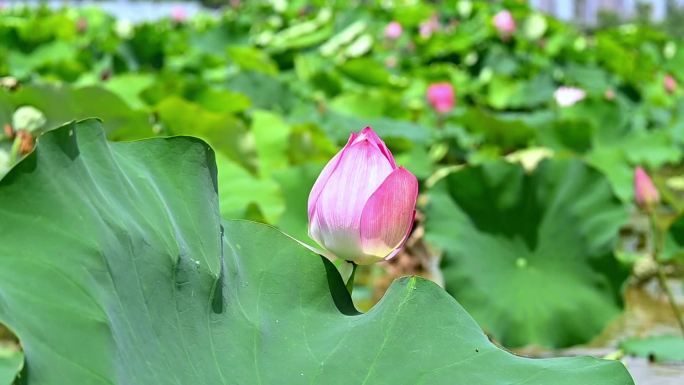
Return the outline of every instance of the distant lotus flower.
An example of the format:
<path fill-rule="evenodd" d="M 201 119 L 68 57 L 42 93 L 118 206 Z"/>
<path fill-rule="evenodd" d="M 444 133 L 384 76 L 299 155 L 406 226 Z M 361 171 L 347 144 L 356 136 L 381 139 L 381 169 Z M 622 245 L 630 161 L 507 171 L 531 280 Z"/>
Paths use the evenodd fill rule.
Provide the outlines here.
<path fill-rule="evenodd" d="M 431 37 L 435 32 L 439 30 L 440 24 L 437 15 L 433 15 L 431 18 L 421 23 L 419 27 L 419 33 L 422 38 L 427 39 Z"/>
<path fill-rule="evenodd" d="M 84 18 L 79 18 L 76 23 L 76 29 L 79 34 L 82 34 L 86 32 L 88 27 L 88 21 Z"/>
<path fill-rule="evenodd" d="M 613 101 L 615 98 L 615 92 L 612 88 L 608 88 L 604 93 L 604 98 L 609 101 Z"/>
<path fill-rule="evenodd" d="M 516 24 L 514 19 L 510 11 L 506 10 L 502 10 L 496 14 L 493 18 L 493 22 L 495 27 L 499 33 L 502 38 L 507 38 L 511 36 L 515 32 L 516 28 Z"/>
<path fill-rule="evenodd" d="M 180 23 L 184 22 L 187 18 L 187 13 L 185 8 L 181 6 L 174 6 L 171 10 L 171 18 L 176 22 Z"/>
<path fill-rule="evenodd" d="M 401 24 L 395 21 L 392 21 L 386 26 L 385 31 L 385 36 L 387 39 L 394 40 L 398 39 L 401 35 L 403 31 Z"/>
<path fill-rule="evenodd" d="M 678 85 L 676 80 L 671 75 L 667 74 L 664 78 L 663 83 L 664 88 L 669 94 L 674 93 L 677 89 Z"/>
<path fill-rule="evenodd" d="M 447 82 L 442 82 L 440 83 L 434 83 L 429 86 L 427 92 L 427 99 L 432 106 L 437 112 L 442 114 L 447 113 L 452 110 L 455 104 L 455 97 L 453 88 L 451 84 Z"/>
<path fill-rule="evenodd" d="M 412 228 L 418 191 L 418 182 L 414 175 L 405 169 L 397 166 L 391 153 L 384 143 L 368 126 L 359 133 L 353 133 L 344 148 L 329 161 L 317 179 L 310 193 L 308 203 L 309 235 L 324 248 L 339 258 L 359 264 L 369 264 L 391 258 L 401 250 Z"/>
<path fill-rule="evenodd" d="M 637 167 L 635 170 L 634 178 L 635 194 L 635 199 L 638 204 L 647 206 L 659 202 L 660 198 L 659 193 L 648 174 L 647 174 L 643 168 Z"/>
<path fill-rule="evenodd" d="M 581 89 L 573 87 L 568 87 L 562 86 L 557 89 L 554 93 L 554 97 L 558 105 L 562 107 L 569 107 L 584 99 L 586 96 L 586 92 Z"/>

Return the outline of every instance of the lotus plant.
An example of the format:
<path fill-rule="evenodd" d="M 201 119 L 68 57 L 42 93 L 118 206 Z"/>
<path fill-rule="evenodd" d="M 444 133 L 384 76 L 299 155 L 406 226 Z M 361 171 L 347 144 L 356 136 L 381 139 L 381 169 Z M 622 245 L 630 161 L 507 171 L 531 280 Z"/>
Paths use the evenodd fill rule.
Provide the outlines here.
<path fill-rule="evenodd" d="M 397 165 L 389 149 L 371 128 L 367 127 L 360 132 L 352 134 L 344 148 L 333 157 L 324 168 L 315 183 L 310 193 L 308 201 L 309 235 L 321 246 L 338 258 L 357 264 L 368 264 L 392 258 L 401 250 L 412 228 L 418 191 L 418 183 L 416 177 L 404 168 Z"/>

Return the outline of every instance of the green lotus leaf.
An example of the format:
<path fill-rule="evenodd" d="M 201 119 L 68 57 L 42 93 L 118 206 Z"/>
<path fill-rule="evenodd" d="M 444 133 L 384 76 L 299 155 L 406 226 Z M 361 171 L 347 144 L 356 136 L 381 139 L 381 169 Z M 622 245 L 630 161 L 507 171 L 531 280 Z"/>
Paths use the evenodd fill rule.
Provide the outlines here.
<path fill-rule="evenodd" d="M 427 238 L 445 251 L 443 270 L 447 289 L 493 337 L 507 346 L 539 345 L 547 347 L 560 347 L 586 342 L 601 331 L 621 310 L 620 287 L 627 274 L 618 264 L 612 253 L 620 225 L 624 223 L 627 213 L 614 196 L 607 181 L 598 173 L 577 160 L 544 160 L 528 175 L 521 166 L 499 161 L 489 162 L 477 167 L 463 168 L 440 181 L 429 195 L 430 202 L 426 211 Z"/>

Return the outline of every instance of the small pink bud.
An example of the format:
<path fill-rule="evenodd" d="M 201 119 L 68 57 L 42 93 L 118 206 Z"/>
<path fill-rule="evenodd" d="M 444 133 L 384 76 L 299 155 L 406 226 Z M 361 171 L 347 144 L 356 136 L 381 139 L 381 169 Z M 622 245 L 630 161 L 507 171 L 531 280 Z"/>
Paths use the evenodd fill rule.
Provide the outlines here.
<path fill-rule="evenodd" d="M 394 40 L 398 39 L 402 34 L 403 30 L 401 24 L 395 21 L 392 21 L 386 26 L 385 31 L 385 36 L 387 39 Z"/>
<path fill-rule="evenodd" d="M 557 104 L 561 107 L 569 107 L 584 99 L 586 96 L 586 92 L 580 88 L 561 86 L 554 93 L 554 98 Z"/>
<path fill-rule="evenodd" d="M 432 35 L 440 29 L 440 24 L 437 15 L 433 15 L 431 18 L 421 23 L 419 27 L 419 33 L 421 37 L 425 39 L 429 39 Z"/>
<path fill-rule="evenodd" d="M 76 29 L 79 34 L 82 34 L 86 32 L 88 27 L 88 23 L 86 19 L 84 18 L 79 18 L 76 23 Z"/>
<path fill-rule="evenodd" d="M 172 20 L 178 23 L 180 23 L 184 22 L 187 18 L 187 13 L 184 7 L 180 6 L 174 6 L 171 10 L 171 16 Z"/>
<path fill-rule="evenodd" d="M 315 183 L 310 193 L 308 201 L 309 235 L 320 245 L 339 258 L 359 264 L 369 264 L 391 258 L 401 250 L 412 228 L 415 215 L 415 208 L 418 192 L 418 182 L 414 175 L 402 167 L 398 167 L 390 151 L 369 126 L 360 132 L 352 134 L 344 148 L 333 157 L 324 168 Z"/>
<path fill-rule="evenodd" d="M 635 199 L 638 204 L 646 206 L 659 202 L 660 198 L 659 193 L 648 174 L 640 167 L 636 167 L 634 177 L 635 195 Z"/>
<path fill-rule="evenodd" d="M 510 11 L 506 10 L 502 10 L 497 13 L 493 18 L 493 23 L 499 34 L 502 38 L 506 39 L 510 37 L 514 33 L 516 29 L 516 24 L 514 19 Z"/>
<path fill-rule="evenodd" d="M 667 92 L 671 94 L 675 92 L 677 89 L 678 85 L 676 80 L 670 74 L 666 74 L 663 80 L 663 84 L 664 88 Z"/>
<path fill-rule="evenodd" d="M 451 84 L 447 82 L 441 82 L 439 83 L 434 83 L 429 86 L 427 90 L 427 98 L 429 102 L 436 111 L 441 114 L 447 113 L 451 111 L 455 104 L 455 96 L 453 88 Z"/>

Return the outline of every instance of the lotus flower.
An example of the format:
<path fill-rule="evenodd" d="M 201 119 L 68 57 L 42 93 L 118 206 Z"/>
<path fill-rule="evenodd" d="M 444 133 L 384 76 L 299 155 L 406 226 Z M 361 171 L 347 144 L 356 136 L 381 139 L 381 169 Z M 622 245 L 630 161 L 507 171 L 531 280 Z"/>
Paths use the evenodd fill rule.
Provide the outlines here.
<path fill-rule="evenodd" d="M 496 14 L 493 18 L 493 23 L 499 34 L 503 38 L 507 38 L 511 36 L 515 32 L 516 28 L 516 24 L 510 11 L 506 10 L 502 10 Z"/>
<path fill-rule="evenodd" d="M 418 182 L 414 175 L 402 167 L 398 167 L 390 151 L 371 128 L 367 127 L 360 132 L 352 134 L 344 148 L 331 159 L 318 177 L 310 193 L 308 202 L 309 236 L 336 257 L 359 264 L 368 264 L 391 258 L 401 250 L 412 228 L 418 191 Z"/>
<path fill-rule="evenodd" d="M 385 29 L 385 36 L 387 39 L 394 40 L 398 39 L 401 35 L 403 31 L 401 24 L 395 21 L 393 21 L 388 24 Z"/>
<path fill-rule="evenodd" d="M 184 7 L 180 6 L 176 6 L 171 9 L 171 17 L 174 22 L 180 23 L 184 22 L 187 18 L 187 13 Z"/>
<path fill-rule="evenodd" d="M 675 92 L 677 88 L 677 81 L 671 75 L 667 74 L 664 78 L 663 83 L 664 89 L 670 94 Z"/>
<path fill-rule="evenodd" d="M 557 104 L 561 107 L 569 107 L 584 99 L 586 96 L 586 92 L 580 88 L 561 86 L 554 93 L 554 98 Z"/>
<path fill-rule="evenodd" d="M 429 86 L 427 92 L 427 98 L 429 102 L 436 111 L 441 114 L 448 113 L 455 106 L 455 97 L 453 88 L 451 84 L 447 82 L 443 82 L 439 83 L 434 83 Z"/>
<path fill-rule="evenodd" d="M 419 27 L 419 33 L 421 37 L 425 39 L 429 39 L 435 32 L 439 30 L 440 26 L 439 20 L 437 15 L 433 15 L 427 20 L 421 23 Z"/>
<path fill-rule="evenodd" d="M 660 198 L 659 193 L 648 174 L 647 174 L 643 168 L 637 167 L 635 170 L 634 178 L 635 194 L 635 199 L 638 204 L 647 206 L 659 202 Z"/>

